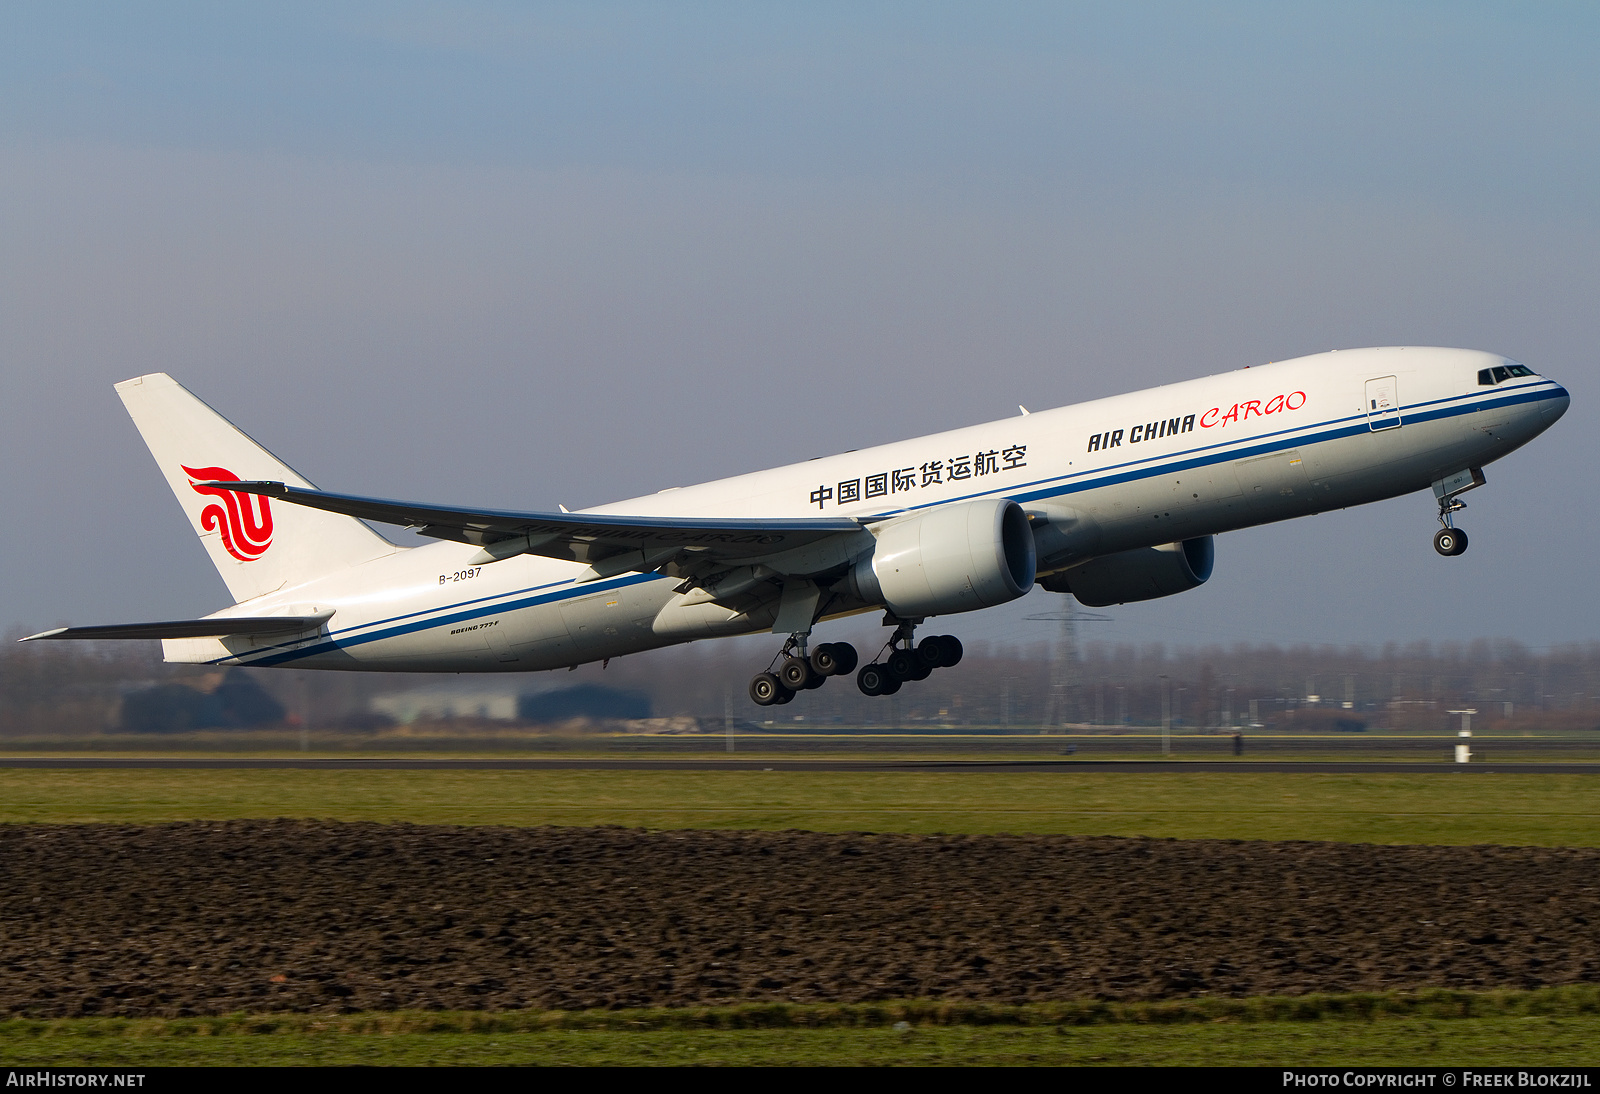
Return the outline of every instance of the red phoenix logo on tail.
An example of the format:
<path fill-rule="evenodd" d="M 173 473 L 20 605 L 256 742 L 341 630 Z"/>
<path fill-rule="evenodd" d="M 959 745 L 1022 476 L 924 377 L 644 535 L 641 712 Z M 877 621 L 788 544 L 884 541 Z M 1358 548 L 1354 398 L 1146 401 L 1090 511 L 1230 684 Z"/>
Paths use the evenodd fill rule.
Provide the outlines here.
<path fill-rule="evenodd" d="M 219 531 L 228 554 L 243 562 L 253 561 L 262 556 L 271 544 L 273 525 L 268 498 L 203 484 L 214 482 L 241 481 L 237 475 L 220 467 L 194 468 L 183 466 L 195 492 L 221 499 L 222 504 L 210 503 L 200 513 L 200 525 L 207 531 Z"/>

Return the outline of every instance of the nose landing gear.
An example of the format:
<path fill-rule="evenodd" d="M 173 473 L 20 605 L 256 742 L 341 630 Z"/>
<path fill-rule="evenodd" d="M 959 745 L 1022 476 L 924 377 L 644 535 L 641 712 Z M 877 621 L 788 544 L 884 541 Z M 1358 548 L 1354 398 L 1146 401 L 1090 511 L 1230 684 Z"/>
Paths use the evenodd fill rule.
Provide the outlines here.
<path fill-rule="evenodd" d="M 1443 528 L 1434 535 L 1434 548 L 1442 556 L 1454 556 L 1462 554 L 1467 549 L 1468 537 L 1464 531 L 1454 527 L 1453 518 L 1455 513 L 1465 508 L 1465 503 L 1459 499 L 1459 495 L 1484 484 L 1486 480 L 1480 468 L 1470 468 L 1432 483 L 1439 506 L 1438 519 Z"/>

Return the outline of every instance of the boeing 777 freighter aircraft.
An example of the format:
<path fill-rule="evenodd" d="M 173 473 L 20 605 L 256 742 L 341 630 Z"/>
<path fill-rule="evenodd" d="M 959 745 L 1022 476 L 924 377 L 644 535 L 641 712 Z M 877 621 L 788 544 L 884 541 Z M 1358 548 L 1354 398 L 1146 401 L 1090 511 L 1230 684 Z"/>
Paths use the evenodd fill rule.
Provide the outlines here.
<path fill-rule="evenodd" d="M 54 629 L 32 639 L 162 638 L 168 662 L 393 671 L 526 671 L 570 666 L 696 639 L 769 631 L 787 637 L 772 665 L 749 685 L 756 704 L 782 703 L 856 667 L 857 652 L 846 643 L 808 643 L 815 623 L 879 609 L 893 632 L 878 660 L 856 673 L 862 692 L 885 695 L 962 657 L 954 636 L 913 637 L 925 619 L 1002 604 L 1024 595 L 1035 582 L 1093 607 L 1171 595 L 1201 585 L 1211 574 L 1216 533 L 1432 489 L 1441 526 L 1433 541 L 1441 556 L 1461 554 L 1468 540 L 1453 522 L 1461 494 L 1486 482 L 1481 468 L 1537 436 L 1567 410 L 1568 391 L 1513 360 L 1478 351 L 1400 346 L 1319 354 L 768 470 L 572 513 L 493 511 L 409 503 L 319 491 L 163 373 L 125 381 L 116 389 L 237 603 L 201 620 Z M 390 544 L 363 521 L 409 526 L 439 541 L 410 549 Z"/>

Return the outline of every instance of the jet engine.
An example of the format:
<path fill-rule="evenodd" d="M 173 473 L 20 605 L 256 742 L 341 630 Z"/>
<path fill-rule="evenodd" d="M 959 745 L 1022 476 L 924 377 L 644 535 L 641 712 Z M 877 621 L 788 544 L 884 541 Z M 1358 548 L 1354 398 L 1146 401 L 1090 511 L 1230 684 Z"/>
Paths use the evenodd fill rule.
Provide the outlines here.
<path fill-rule="evenodd" d="M 897 616 L 912 619 L 989 607 L 1013 600 L 1027 593 L 1036 575 L 1035 541 L 1026 514 L 1015 502 L 1004 499 L 983 499 L 930 510 L 875 530 L 876 542 L 872 550 L 854 563 L 848 577 L 851 594 L 871 603 L 882 603 Z"/>
<path fill-rule="evenodd" d="M 1069 592 L 1083 605 L 1095 607 L 1160 598 L 1197 587 L 1210 578 L 1214 564 L 1214 543 L 1211 535 L 1152 547 L 1138 548 L 1100 557 L 1042 579 L 1040 585 L 1052 592 Z"/>

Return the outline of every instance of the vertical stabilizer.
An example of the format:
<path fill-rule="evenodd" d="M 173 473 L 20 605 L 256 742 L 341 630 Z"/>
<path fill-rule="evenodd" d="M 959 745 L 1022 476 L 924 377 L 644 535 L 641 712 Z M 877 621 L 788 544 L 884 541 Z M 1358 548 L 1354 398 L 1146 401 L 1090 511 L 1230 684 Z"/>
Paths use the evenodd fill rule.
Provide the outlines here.
<path fill-rule="evenodd" d="M 273 505 L 267 498 L 196 485 L 215 481 L 272 480 L 308 487 L 312 485 L 167 375 L 158 373 L 118 383 L 115 388 L 188 518 L 236 601 L 243 601 L 399 550 L 357 519 L 294 505 Z"/>

